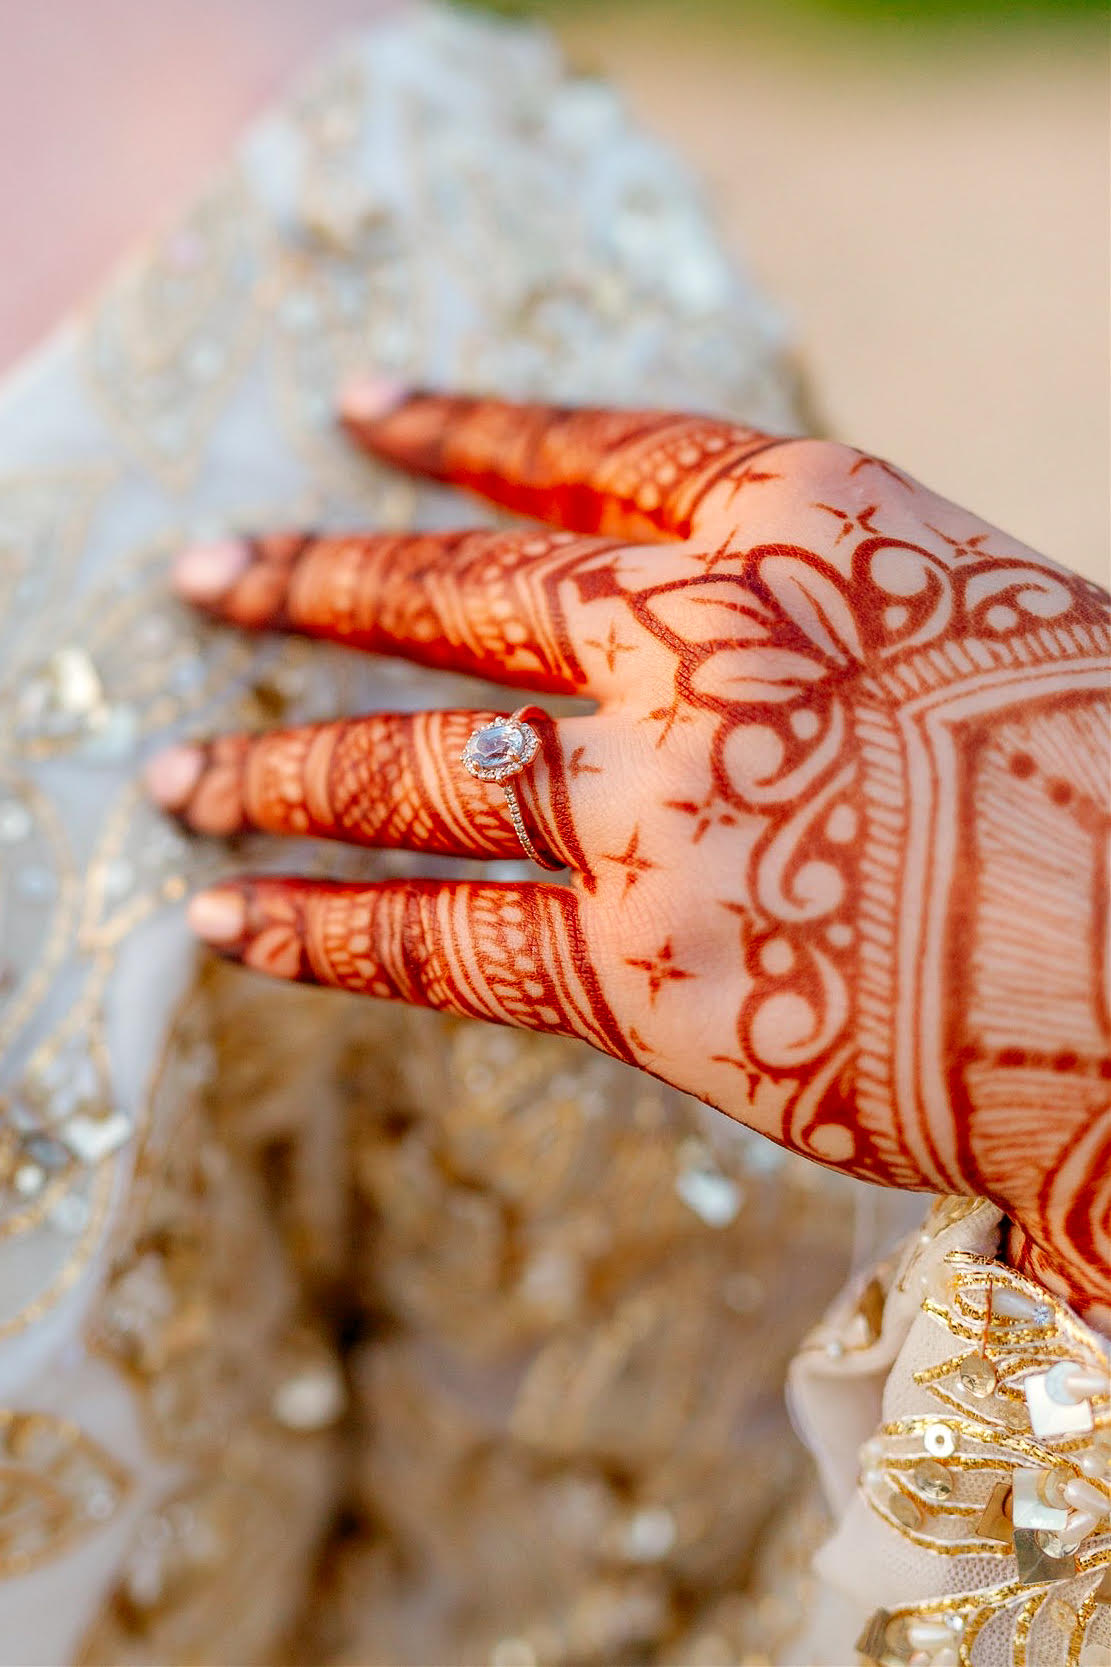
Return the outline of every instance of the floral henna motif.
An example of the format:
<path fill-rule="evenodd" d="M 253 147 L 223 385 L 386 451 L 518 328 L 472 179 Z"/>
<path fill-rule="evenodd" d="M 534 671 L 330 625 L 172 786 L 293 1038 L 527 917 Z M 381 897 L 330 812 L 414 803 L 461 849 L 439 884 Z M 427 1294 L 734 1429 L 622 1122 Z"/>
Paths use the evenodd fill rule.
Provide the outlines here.
<path fill-rule="evenodd" d="M 579 1037 L 630 1063 L 633 1055 L 599 985 L 583 943 L 577 900 L 567 888 L 550 885 L 518 886 L 480 883 L 392 882 L 370 887 L 341 883 L 258 879 L 241 882 L 235 892 L 242 923 L 225 950 L 253 968 L 284 978 L 329 985 L 358 993 L 446 1009 L 467 1016 Z"/>
<path fill-rule="evenodd" d="M 1111 1304 L 1111 1031 L 1106 970 L 1108 779 L 1111 756 L 1107 595 L 940 500 L 888 465 L 838 446 L 776 440 L 716 421 L 649 412 L 576 412 L 415 395 L 378 420 L 348 422 L 369 450 L 575 531 L 265 542 L 215 611 L 259 624 L 251 587 L 270 596 L 268 621 L 539 689 L 595 694 L 602 707 L 579 744 L 551 750 L 550 841 L 571 858 L 577 894 L 537 886 L 527 956 L 549 968 L 514 1006 L 513 977 L 485 986 L 479 964 L 506 965 L 498 920 L 467 904 L 468 952 L 454 892 L 410 904 L 403 935 L 422 972 L 411 987 L 396 956 L 383 971 L 345 973 L 343 942 L 300 931 L 297 969 L 336 983 L 363 976 L 406 998 L 585 1035 L 821 1161 L 888 1184 L 989 1194 L 1021 1224 L 1023 1255 L 1075 1291 Z M 396 811 L 426 848 L 443 849 L 402 794 Z M 433 973 L 446 944 L 456 945 L 450 978 Z M 426 932 L 437 948 L 425 967 L 416 948 Z"/>

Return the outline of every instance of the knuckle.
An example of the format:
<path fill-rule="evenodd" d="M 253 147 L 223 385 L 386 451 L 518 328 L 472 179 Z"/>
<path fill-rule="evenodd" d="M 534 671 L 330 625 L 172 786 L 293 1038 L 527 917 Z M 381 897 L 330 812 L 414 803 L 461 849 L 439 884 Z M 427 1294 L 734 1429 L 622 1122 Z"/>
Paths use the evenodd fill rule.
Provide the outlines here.
<path fill-rule="evenodd" d="M 813 490 L 829 491 L 841 487 L 850 480 L 853 471 L 859 464 L 862 454 L 854 448 L 841 442 L 822 439 L 800 439 L 792 443 L 790 454 L 790 477 L 797 485 Z"/>

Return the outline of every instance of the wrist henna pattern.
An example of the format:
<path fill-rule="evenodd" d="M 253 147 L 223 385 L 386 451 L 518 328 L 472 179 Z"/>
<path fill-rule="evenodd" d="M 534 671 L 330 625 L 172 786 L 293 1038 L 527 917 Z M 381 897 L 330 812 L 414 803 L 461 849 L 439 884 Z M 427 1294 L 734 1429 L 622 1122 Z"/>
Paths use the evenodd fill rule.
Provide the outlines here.
<path fill-rule="evenodd" d="M 574 889 L 521 887 L 511 930 L 537 977 L 506 974 L 502 888 L 444 888 L 332 905 L 326 933 L 305 890 L 266 891 L 267 909 L 285 894 L 299 924 L 277 957 L 270 928 L 252 934 L 244 959 L 291 973 L 587 1037 L 823 1162 L 887 1184 L 986 1194 L 1003 1205 L 1070 1290 L 1111 1301 L 1111 1043 L 1105 970 L 1110 734 L 1107 596 L 934 496 L 884 462 L 829 443 L 777 440 L 718 421 L 657 413 L 569 411 L 416 394 L 378 420 L 347 425 L 375 453 L 570 529 L 566 531 L 260 541 L 212 609 L 242 623 L 281 625 L 536 689 L 594 695 L 600 711 L 544 754 L 550 768 L 531 806 L 548 843 L 572 862 Z M 352 738 L 341 797 L 330 775 L 326 831 L 366 841 L 500 854 L 505 820 L 467 804 L 469 847 L 428 768 L 392 768 L 354 725 L 334 727 Z M 311 758 L 289 753 L 290 776 L 312 784 Z M 383 938 L 393 946 L 362 959 L 351 945 Z M 371 911 L 373 927 L 352 928 L 350 910 Z"/>

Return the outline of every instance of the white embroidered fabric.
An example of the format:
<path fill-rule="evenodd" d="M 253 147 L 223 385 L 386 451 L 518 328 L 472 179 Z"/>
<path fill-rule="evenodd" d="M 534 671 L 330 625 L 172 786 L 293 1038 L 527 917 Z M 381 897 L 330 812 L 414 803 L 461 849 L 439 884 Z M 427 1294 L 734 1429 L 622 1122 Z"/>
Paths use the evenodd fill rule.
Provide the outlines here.
<path fill-rule="evenodd" d="M 954 1199 L 940 1203 L 896 1259 L 855 1281 L 808 1340 L 791 1370 L 790 1391 L 796 1423 L 817 1459 L 837 1528 L 814 1561 L 821 1586 L 812 1618 L 783 1661 L 831 1667 L 853 1660 L 965 1666 L 1098 1667 L 1111 1655 L 1111 1344 L 1038 1285 L 996 1261 L 1001 1216 L 990 1204 Z M 1052 1562 L 1033 1544 L 1016 1556 L 1016 1536 L 1025 1521 L 1019 1477 L 1034 1478 L 1037 1499 L 1060 1502 L 1070 1481 L 1092 1505 L 1094 1520 L 1064 1534 L 1065 1510 L 1049 1507 L 1041 1550 L 1062 1552 L 1049 1536 L 1058 1523 L 1069 1549 Z M 1045 1410 L 1039 1397 L 1046 1374 L 1068 1361 L 1104 1380 L 1104 1390 Z"/>

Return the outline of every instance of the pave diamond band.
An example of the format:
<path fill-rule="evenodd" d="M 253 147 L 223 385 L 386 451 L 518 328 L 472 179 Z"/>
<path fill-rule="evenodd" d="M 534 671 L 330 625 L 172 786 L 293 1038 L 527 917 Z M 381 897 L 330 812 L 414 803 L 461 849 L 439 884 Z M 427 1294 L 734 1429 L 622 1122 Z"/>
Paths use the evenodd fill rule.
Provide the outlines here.
<path fill-rule="evenodd" d="M 538 732 L 522 717 L 525 707 L 507 717 L 496 719 L 475 729 L 468 739 L 461 756 L 464 767 L 477 779 L 497 782 L 504 790 L 510 819 L 522 847 L 530 859 L 542 868 L 553 871 L 565 866 L 542 855 L 534 843 L 525 824 L 520 802 L 511 778 L 521 773 L 535 758 L 540 746 Z"/>

